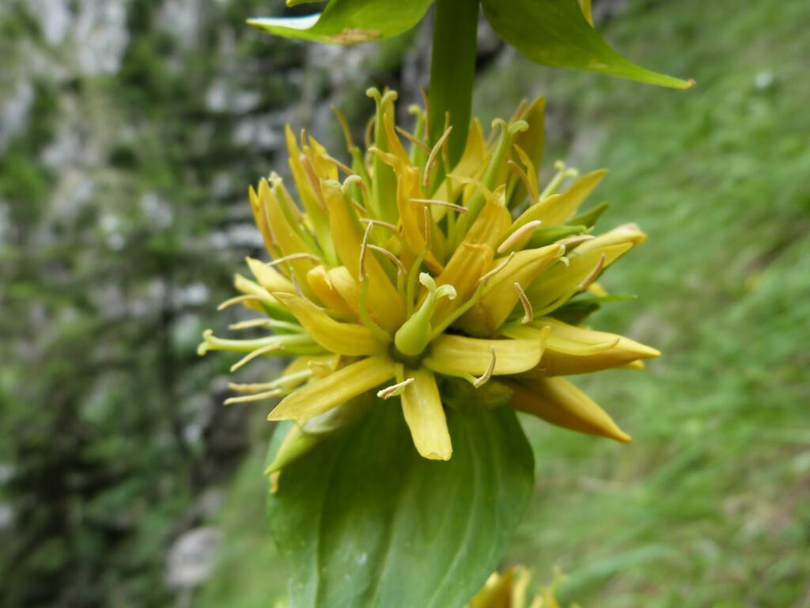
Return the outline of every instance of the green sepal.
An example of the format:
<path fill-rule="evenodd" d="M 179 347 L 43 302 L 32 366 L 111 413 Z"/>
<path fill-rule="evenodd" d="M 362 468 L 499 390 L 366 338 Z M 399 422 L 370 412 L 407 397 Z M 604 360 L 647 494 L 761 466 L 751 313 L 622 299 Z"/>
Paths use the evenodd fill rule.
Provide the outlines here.
<path fill-rule="evenodd" d="M 552 67 L 580 69 L 629 79 L 660 86 L 683 89 L 694 87 L 694 81 L 688 81 L 649 71 L 629 61 L 612 49 L 588 22 L 577 0 L 482 0 L 485 15 L 499 37 L 516 48 L 529 59 L 537 63 Z"/>
<path fill-rule="evenodd" d="M 579 214 L 567 221 L 567 225 L 576 226 L 584 226 L 587 228 L 592 228 L 598 220 L 609 208 L 609 203 L 603 202 L 593 207 L 587 211 Z"/>
<path fill-rule="evenodd" d="M 562 239 L 574 236 L 585 234 L 587 231 L 586 227 L 582 225 L 562 225 L 536 229 L 525 248 L 538 248 L 552 244 Z"/>
<path fill-rule="evenodd" d="M 574 325 L 579 325 L 591 315 L 599 310 L 604 303 L 634 300 L 638 296 L 630 295 L 614 295 L 612 296 L 588 297 L 571 300 L 564 305 L 552 312 L 550 316 L 564 322 Z"/>
<path fill-rule="evenodd" d="M 526 507 L 533 485 L 533 455 L 513 409 L 476 407 L 448 408 L 446 414 L 455 453 L 448 462 L 429 461 L 418 456 L 397 403 L 377 401 L 363 421 L 281 471 L 275 493 L 268 496 L 268 515 L 271 529 L 287 566 L 291 607 L 300 608 L 351 606 L 374 608 L 393 606 L 416 606 L 427 608 L 459 608 L 467 603 L 495 568 Z M 279 441 L 272 442 L 268 457 L 272 460 Z"/>
<path fill-rule="evenodd" d="M 378 40 L 400 34 L 414 27 L 422 18 L 433 0 L 400 0 L 393 2 L 374 0 L 330 0 L 322 13 L 300 17 L 262 18 L 253 18 L 248 20 L 249 24 L 277 36 L 330 44 L 353 44 Z"/>

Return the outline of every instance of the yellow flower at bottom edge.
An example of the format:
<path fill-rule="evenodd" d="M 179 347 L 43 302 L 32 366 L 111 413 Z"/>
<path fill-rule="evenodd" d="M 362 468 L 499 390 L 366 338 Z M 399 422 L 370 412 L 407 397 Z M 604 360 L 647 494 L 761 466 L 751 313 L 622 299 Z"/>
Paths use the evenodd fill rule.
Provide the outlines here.
<path fill-rule="evenodd" d="M 427 145 L 429 114 L 414 106 L 415 125 L 411 133 L 394 125 L 396 93 L 369 90 L 378 108 L 363 153 L 345 128 L 352 164 L 347 167 L 304 131 L 298 139 L 287 127 L 289 161 L 299 205 L 276 173 L 249 190 L 254 217 L 272 261 L 247 260 L 253 279 L 236 274 L 235 285 L 240 294 L 219 307 L 241 304 L 261 315 L 231 327 L 273 332 L 253 339 L 222 339 L 206 331 L 198 353 L 221 350 L 245 353 L 231 371 L 263 356 L 296 356 L 281 377 L 261 384 L 231 384 L 239 394 L 225 403 L 282 398 L 268 419 L 296 421 L 268 472 L 275 472 L 317 446 L 320 440 L 362 416 L 377 398 L 399 400 L 416 449 L 425 458 L 448 461 L 452 453 L 441 389 L 449 382 L 467 382 L 475 389 L 497 382 L 510 394 L 510 406 L 563 427 L 624 442 L 631 440 L 602 409 L 563 376 L 619 367 L 636 368 L 659 351 L 617 335 L 593 331 L 579 324 L 606 292 L 595 282 L 610 265 L 647 237 L 632 223 L 596 236 L 593 226 L 606 205 L 578 211 L 606 172 L 596 171 L 582 176 L 560 163 L 552 180 L 541 191 L 537 177 L 542 148 L 544 101 L 521 105 L 512 121 L 496 120 L 488 137 L 474 120 L 464 154 L 454 167 L 448 165 L 447 144 L 451 126 L 434 146 Z"/>

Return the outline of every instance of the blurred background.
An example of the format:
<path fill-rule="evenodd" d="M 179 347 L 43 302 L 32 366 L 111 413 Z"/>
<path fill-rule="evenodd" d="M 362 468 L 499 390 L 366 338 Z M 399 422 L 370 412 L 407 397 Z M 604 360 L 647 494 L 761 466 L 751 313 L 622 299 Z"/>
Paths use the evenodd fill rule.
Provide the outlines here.
<path fill-rule="evenodd" d="M 224 408 L 229 356 L 196 357 L 195 347 L 204 328 L 224 328 L 238 313 L 214 315 L 216 304 L 231 295 L 231 276 L 262 248 L 246 199 L 246 187 L 271 170 L 287 172 L 282 133 L 284 123 L 307 128 L 337 153 L 344 145 L 328 106 L 337 104 L 360 134 L 373 105 L 363 92 L 371 84 L 399 89 L 402 113 L 428 79 L 430 19 L 411 33 L 380 44 L 330 49 L 275 39 L 246 27 L 245 17 L 284 13 L 279 0 L 3 0 L 0 7 L 0 601 L 2 607 L 268 607 L 284 595 L 284 572 L 265 527 L 262 458 L 272 426 L 265 421 L 267 405 Z M 538 460 L 534 500 L 504 563 L 527 563 L 545 581 L 556 564 L 570 574 L 561 597 L 588 607 L 810 607 L 810 37 L 810 4 L 805 0 L 739 3 L 732 0 L 593 0 L 601 32 L 629 57 L 662 72 L 698 79 L 696 90 L 676 92 L 589 74 L 546 70 L 526 62 L 481 24 L 475 112 L 485 120 L 510 115 L 521 98 L 544 94 L 549 104 L 543 180 L 558 157 L 587 171 L 604 166 L 612 171 L 593 199 L 612 203 L 604 228 L 636 220 L 651 239 L 605 276 L 611 292 L 640 295 L 638 300 L 611 304 L 593 321 L 664 350 L 645 372 L 616 371 L 580 381 L 635 439 L 628 447 L 594 439 L 524 419 Z"/>

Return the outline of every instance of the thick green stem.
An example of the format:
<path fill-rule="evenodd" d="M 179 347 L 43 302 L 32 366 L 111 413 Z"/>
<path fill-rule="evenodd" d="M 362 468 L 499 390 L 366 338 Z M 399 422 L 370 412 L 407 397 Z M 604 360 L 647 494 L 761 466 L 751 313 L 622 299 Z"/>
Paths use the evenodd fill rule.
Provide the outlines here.
<path fill-rule="evenodd" d="M 477 43 L 477 27 L 479 7 L 479 0 L 437 0 L 436 4 L 429 94 L 431 114 L 430 139 L 432 145 L 440 138 L 445 128 L 445 113 L 450 112 L 450 123 L 453 128 L 449 141 L 449 158 L 451 167 L 460 159 L 465 146 L 470 123 Z"/>

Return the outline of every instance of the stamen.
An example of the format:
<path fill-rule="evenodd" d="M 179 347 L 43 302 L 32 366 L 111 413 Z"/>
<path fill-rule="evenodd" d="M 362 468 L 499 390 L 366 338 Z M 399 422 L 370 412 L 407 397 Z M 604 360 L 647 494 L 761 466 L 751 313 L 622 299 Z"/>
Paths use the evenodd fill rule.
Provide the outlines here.
<path fill-rule="evenodd" d="M 513 161 L 509 160 L 507 164 L 518 176 L 524 184 L 530 197 L 530 205 L 537 201 L 538 195 L 526 172 Z"/>
<path fill-rule="evenodd" d="M 354 174 L 347 177 L 344 181 L 341 187 L 343 194 L 345 195 L 349 186 L 356 184 L 363 192 L 367 191 L 367 187 L 361 176 Z"/>
<path fill-rule="evenodd" d="M 272 327 L 272 320 L 265 318 L 259 318 L 255 319 L 247 320 L 229 325 L 227 329 L 234 330 L 238 330 L 254 328 L 259 327 Z"/>
<path fill-rule="evenodd" d="M 268 263 L 269 266 L 274 266 L 294 260 L 301 259 L 309 259 L 314 261 L 320 264 L 322 260 L 314 254 L 301 252 L 292 254 L 273 260 Z"/>
<path fill-rule="evenodd" d="M 423 150 L 429 154 L 431 150 L 429 146 L 425 143 L 410 133 L 406 130 L 398 126 L 394 127 L 398 133 L 407 139 L 407 140 L 423 149 Z"/>
<path fill-rule="evenodd" d="M 392 385 L 388 387 L 377 392 L 377 397 L 383 399 L 387 399 L 391 397 L 395 396 L 401 393 L 407 386 L 415 381 L 415 378 L 411 377 L 402 382 Z"/>
<path fill-rule="evenodd" d="M 514 282 L 514 288 L 516 289 L 519 298 L 524 309 L 524 316 L 521 322 L 523 325 L 530 323 L 533 319 L 533 311 L 531 303 L 519 282 Z"/>
<path fill-rule="evenodd" d="M 340 161 L 336 159 L 330 155 L 326 154 L 322 154 L 323 158 L 334 163 L 337 167 L 349 176 L 355 175 L 355 172 L 349 167 Z"/>
<path fill-rule="evenodd" d="M 231 366 L 230 371 L 233 373 L 254 359 L 269 352 L 271 352 L 283 348 L 283 344 L 278 343 L 274 343 L 253 351 Z"/>
<path fill-rule="evenodd" d="M 431 171 L 445 142 L 447 141 L 452 130 L 452 126 L 448 126 L 443 134 L 436 143 L 431 151 L 423 173 L 423 185 L 426 189 L 429 184 Z"/>
<path fill-rule="evenodd" d="M 496 267 L 485 274 L 479 279 L 479 284 L 485 284 L 488 280 L 494 276 L 502 270 L 511 262 L 515 255 L 515 252 L 511 252 L 507 259 L 505 260 Z"/>
<path fill-rule="evenodd" d="M 365 146 L 368 150 L 372 145 L 373 130 L 376 122 L 376 115 L 372 115 L 366 125 L 364 136 Z"/>
<path fill-rule="evenodd" d="M 557 244 L 562 245 L 569 249 L 574 247 L 586 241 L 594 239 L 595 237 L 591 235 L 584 234 L 582 235 L 577 235 L 563 239 L 557 242 Z"/>
<path fill-rule="evenodd" d="M 606 255 L 602 253 L 596 265 L 580 284 L 576 285 L 579 291 L 583 291 L 589 287 L 596 279 L 604 267 L 606 259 Z"/>
<path fill-rule="evenodd" d="M 579 175 L 579 171 L 574 168 L 567 168 L 564 162 L 560 160 L 555 162 L 554 167 L 557 173 L 552 179 L 540 195 L 540 199 L 542 200 L 555 193 L 564 180 L 570 177 L 576 177 Z"/>
<path fill-rule="evenodd" d="M 359 267 L 358 278 L 360 282 L 365 282 L 365 262 L 367 253 L 369 236 L 374 224 L 368 224 L 365 231 L 361 246 L 359 262 Z"/>
<path fill-rule="evenodd" d="M 430 250 L 432 243 L 432 219 L 429 211 L 427 207 L 423 207 L 424 232 L 425 246 L 425 257 Z"/>
<path fill-rule="evenodd" d="M 349 126 L 345 118 L 336 105 L 333 104 L 330 106 L 332 111 L 335 115 L 340 123 L 344 133 L 344 136 L 347 142 L 347 146 L 349 151 L 350 151 L 356 147 L 353 140 Z"/>
<path fill-rule="evenodd" d="M 308 369 L 288 374 L 270 382 L 254 384 L 249 384 L 229 383 L 228 385 L 231 390 L 242 393 L 252 393 L 270 390 L 299 380 L 311 377 L 314 373 Z"/>
<path fill-rule="evenodd" d="M 403 275 L 407 273 L 407 270 L 404 265 L 399 258 L 389 251 L 383 248 L 376 245 L 371 244 L 367 247 L 382 254 L 386 256 L 390 260 L 397 266 L 397 271 L 398 275 Z"/>
<path fill-rule="evenodd" d="M 274 398 L 285 392 L 280 389 L 276 389 L 268 391 L 254 394 L 228 398 L 224 401 L 224 405 L 230 405 L 240 403 L 254 402 Z"/>
<path fill-rule="evenodd" d="M 294 269 L 290 269 L 290 278 L 296 293 L 299 297 L 304 298 L 304 295 L 302 291 L 295 272 Z"/>
<path fill-rule="evenodd" d="M 307 178 L 319 204 L 322 209 L 326 210 L 326 206 L 321 193 L 320 180 L 316 173 L 314 168 L 308 156 L 302 153 L 299 157 L 300 162 L 304 168 Z"/>
<path fill-rule="evenodd" d="M 399 230 L 396 225 L 385 221 L 375 219 L 367 218 L 361 218 L 358 220 L 362 223 L 372 224 L 371 225 L 384 227 L 388 229 L 396 234 L 399 234 Z"/>
<path fill-rule="evenodd" d="M 467 185 L 471 184 L 482 193 L 487 201 L 491 200 L 494 195 L 490 189 L 480 181 L 473 178 L 463 176 L 455 174 L 448 174 L 448 178 L 457 181 L 462 184 Z"/>
<path fill-rule="evenodd" d="M 527 236 L 536 230 L 542 224 L 542 220 L 533 220 L 520 227 L 506 238 L 497 249 L 498 253 L 503 254 L 511 248 L 524 237 Z"/>
<path fill-rule="evenodd" d="M 476 379 L 473 385 L 476 389 L 482 386 L 491 378 L 495 368 L 496 361 L 495 348 L 493 344 L 490 347 L 491 356 L 490 361 L 486 370 L 482 376 Z"/>
<path fill-rule="evenodd" d="M 221 311 L 234 305 L 241 303 L 252 301 L 260 301 L 263 299 L 261 297 L 254 295 L 241 295 L 229 299 L 221 303 L 217 308 L 218 311 Z"/>
<path fill-rule="evenodd" d="M 441 200 L 434 199 L 418 198 L 411 198 L 408 202 L 420 203 L 430 205 L 435 205 L 450 208 L 461 213 L 467 213 L 468 209 L 460 205 Z"/>

